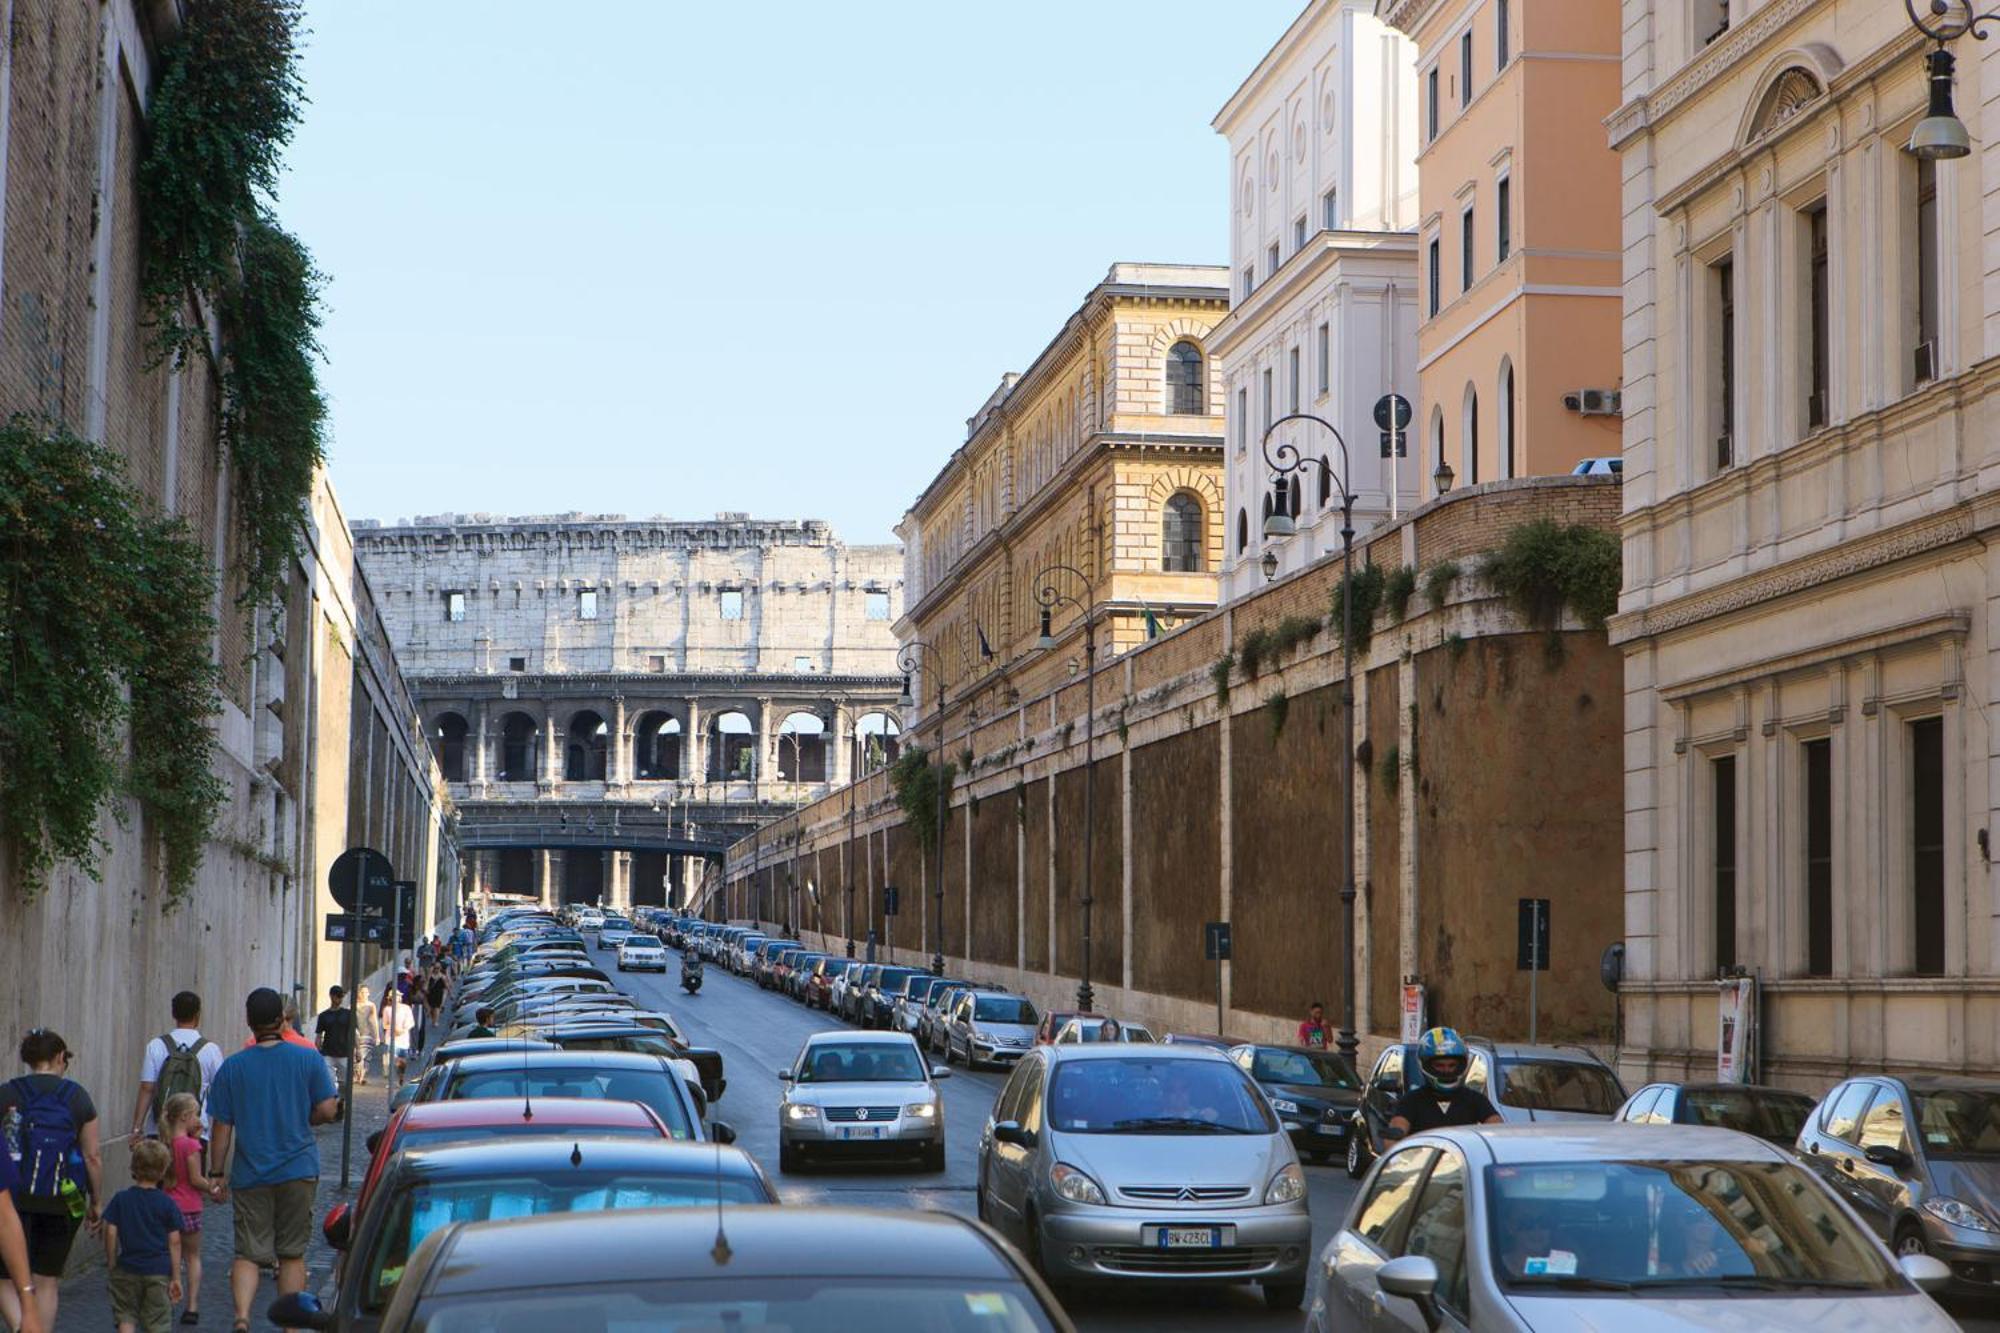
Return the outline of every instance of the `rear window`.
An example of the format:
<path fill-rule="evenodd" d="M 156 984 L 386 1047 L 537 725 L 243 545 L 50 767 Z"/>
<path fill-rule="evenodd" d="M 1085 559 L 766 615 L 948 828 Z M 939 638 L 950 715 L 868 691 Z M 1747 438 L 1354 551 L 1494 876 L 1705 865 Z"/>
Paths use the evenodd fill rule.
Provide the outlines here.
<path fill-rule="evenodd" d="M 1500 1100 L 1505 1105 L 1525 1109 L 1612 1115 L 1626 1098 L 1610 1071 L 1595 1065 L 1569 1061 L 1507 1060 L 1501 1063 L 1506 1076 Z"/>
<path fill-rule="evenodd" d="M 1683 1093 L 1683 1105 L 1688 1118 L 1698 1124 L 1733 1129 L 1773 1141 L 1788 1143 L 1795 1141 L 1813 1105 L 1811 1099 L 1735 1089 L 1696 1089 Z"/>
<path fill-rule="evenodd" d="M 612 1069 L 581 1063 L 575 1066 L 514 1068 L 453 1072 L 444 1094 L 445 1100 L 473 1100 L 530 1096 L 538 1098 L 563 1097 L 637 1102 L 649 1107 L 663 1119 L 673 1139 L 693 1139 L 694 1133 L 683 1098 L 666 1069 Z"/>
<path fill-rule="evenodd" d="M 1031 1025 L 1038 1021 L 1038 1016 L 1031 1002 L 1021 997 L 1007 996 L 982 996 L 975 1001 L 974 1020 L 997 1023 Z"/>
<path fill-rule="evenodd" d="M 519 1124 L 408 1130 L 398 1136 L 395 1146 L 398 1151 L 427 1148 L 444 1144 L 459 1144 L 501 1137 L 576 1135 L 600 1138 L 660 1138 L 658 1131 L 650 1126 L 622 1125 L 611 1126 L 599 1125 L 572 1126 L 548 1124 L 539 1118 L 530 1125 Z"/>

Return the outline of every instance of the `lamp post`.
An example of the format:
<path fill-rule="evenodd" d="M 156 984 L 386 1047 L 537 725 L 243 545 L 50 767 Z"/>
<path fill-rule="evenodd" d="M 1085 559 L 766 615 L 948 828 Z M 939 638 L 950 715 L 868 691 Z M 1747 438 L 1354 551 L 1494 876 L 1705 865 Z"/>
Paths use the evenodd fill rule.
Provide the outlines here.
<path fill-rule="evenodd" d="M 1084 767 L 1085 795 L 1081 951 L 1081 972 L 1076 994 L 1078 1008 L 1087 1013 L 1094 1011 L 1094 995 L 1091 983 L 1093 906 L 1094 780 L 1094 678 L 1097 661 L 1094 641 L 1096 592 L 1091 580 L 1078 569 L 1066 564 L 1054 564 L 1037 573 L 1035 596 L 1042 610 L 1037 649 L 1051 651 L 1057 646 L 1051 629 L 1054 608 L 1064 605 L 1076 608 L 1083 617 L 1086 690 L 1085 762 Z M 1052 579 L 1062 573 L 1083 586 L 1086 601 L 1063 591 Z"/>
<path fill-rule="evenodd" d="M 1313 414 L 1295 413 L 1278 418 L 1265 430 L 1260 447 L 1274 475 L 1274 504 L 1262 527 L 1266 538 L 1290 538 L 1297 530 L 1290 513 L 1285 477 L 1317 466 L 1325 480 L 1339 483 L 1342 521 L 1342 674 L 1341 703 L 1345 733 L 1342 760 L 1343 871 L 1341 889 L 1342 1009 L 1336 1047 L 1351 1066 L 1357 1055 L 1355 957 L 1356 854 L 1354 814 L 1355 736 L 1352 639 L 1353 617 L 1352 549 L 1355 534 L 1352 517 L 1351 464 L 1344 436 L 1329 422 Z M 1305 455 L 1291 443 L 1273 443 L 1273 433 L 1292 419 L 1315 423 L 1332 435 L 1342 460 L 1337 475 L 1325 458 Z"/>
<path fill-rule="evenodd" d="M 898 660 L 898 667 L 905 679 L 899 705 L 912 708 L 916 702 L 910 688 L 910 678 L 917 668 L 920 657 L 930 663 L 935 682 L 936 710 L 938 727 L 937 748 L 938 791 L 936 796 L 935 863 L 933 878 L 934 951 L 931 968 L 934 975 L 944 976 L 943 895 L 943 877 L 945 824 L 949 801 L 949 791 L 946 785 L 946 747 L 944 710 L 946 693 L 957 681 L 946 682 L 938 650 L 930 642 L 915 640 L 905 647 Z"/>
<path fill-rule="evenodd" d="M 1955 61 L 1948 44 L 1969 33 L 1977 40 L 1986 40 L 1989 26 L 2000 25 L 2000 11 L 1977 12 L 1969 0 L 1924 0 L 1920 15 L 1919 0 L 1904 0 L 1911 23 L 1937 46 L 1926 58 L 1929 84 L 1929 103 L 1926 115 L 1915 127 L 1908 149 L 1913 156 L 1929 160 L 1951 160 L 1969 156 L 1971 149 L 1969 132 L 1954 110 L 1953 95 Z"/>

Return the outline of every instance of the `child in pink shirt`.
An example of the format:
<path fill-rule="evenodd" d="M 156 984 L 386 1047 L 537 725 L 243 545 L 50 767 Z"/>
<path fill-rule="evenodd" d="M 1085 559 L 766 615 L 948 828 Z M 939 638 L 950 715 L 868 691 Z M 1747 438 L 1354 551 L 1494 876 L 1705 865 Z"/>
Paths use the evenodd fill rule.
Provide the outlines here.
<path fill-rule="evenodd" d="M 202 1268 L 200 1238 L 204 1202 L 210 1183 L 203 1171 L 203 1147 L 198 1135 L 200 1128 L 200 1104 L 192 1094 L 178 1092 L 166 1100 L 160 1137 L 172 1152 L 172 1168 L 167 1175 L 165 1194 L 180 1208 L 184 1221 L 182 1252 L 188 1272 L 183 1288 L 187 1305 L 181 1322 L 188 1324 L 197 1323 Z"/>

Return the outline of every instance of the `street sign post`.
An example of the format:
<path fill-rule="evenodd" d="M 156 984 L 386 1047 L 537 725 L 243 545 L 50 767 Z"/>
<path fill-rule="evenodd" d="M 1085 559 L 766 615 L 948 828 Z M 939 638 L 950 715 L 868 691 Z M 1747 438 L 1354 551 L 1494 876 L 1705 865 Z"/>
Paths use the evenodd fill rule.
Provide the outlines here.
<path fill-rule="evenodd" d="M 1530 987 L 1529 1041 L 1534 1044 L 1538 1035 L 1538 974 L 1549 967 L 1549 899 L 1519 899 L 1517 930 L 1517 969 L 1530 971 Z"/>
<path fill-rule="evenodd" d="M 1216 980 L 1217 1037 L 1223 1036 L 1224 1008 L 1223 963 L 1230 959 L 1232 942 L 1230 922 L 1205 922 L 1204 929 L 1204 949 L 1206 958 L 1216 963 Z"/>
<path fill-rule="evenodd" d="M 369 911 L 386 914 L 393 910 L 394 870 L 387 857 L 371 848 L 351 848 L 339 855 L 328 872 L 328 889 L 335 900 L 346 912 Z"/>
<path fill-rule="evenodd" d="M 394 888 L 394 869 L 387 857 L 371 848 L 355 847 L 342 852 L 328 870 L 328 892 L 346 912 L 328 915 L 325 928 L 328 941 L 344 942 L 347 1004 L 356 1006 L 359 943 L 381 941 L 379 935 L 370 938 L 383 913 L 390 911 L 399 901 Z M 341 1182 L 343 1191 L 350 1186 L 352 1155 L 354 1052 L 359 1046 L 358 1016 L 354 1043 L 343 1076 L 341 1092 L 342 1118 Z"/>

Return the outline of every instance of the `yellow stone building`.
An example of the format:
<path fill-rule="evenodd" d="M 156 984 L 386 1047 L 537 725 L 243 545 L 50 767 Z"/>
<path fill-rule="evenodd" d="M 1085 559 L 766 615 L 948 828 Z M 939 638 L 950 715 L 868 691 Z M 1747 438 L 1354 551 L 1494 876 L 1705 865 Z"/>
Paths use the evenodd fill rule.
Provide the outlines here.
<path fill-rule="evenodd" d="M 1221 266 L 1116 263 L 1024 372 L 1008 374 L 968 422 L 967 436 L 896 528 L 906 548 L 906 612 L 895 628 L 903 645 L 921 642 L 911 686 L 918 727 L 929 724 L 942 682 L 949 714 L 965 703 L 976 713 L 987 691 L 1029 696 L 1082 661 L 1080 603 L 1096 611 L 1098 665 L 1148 637 L 1148 612 L 1161 632 L 1215 605 L 1224 537 L 1221 393 L 1206 338 L 1228 311 L 1227 270 Z M 1059 590 L 1074 601 L 1055 608 L 1056 652 L 1038 653 L 1040 575 L 1058 565 L 1071 566 L 1089 582 L 1058 574 Z"/>

